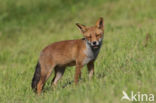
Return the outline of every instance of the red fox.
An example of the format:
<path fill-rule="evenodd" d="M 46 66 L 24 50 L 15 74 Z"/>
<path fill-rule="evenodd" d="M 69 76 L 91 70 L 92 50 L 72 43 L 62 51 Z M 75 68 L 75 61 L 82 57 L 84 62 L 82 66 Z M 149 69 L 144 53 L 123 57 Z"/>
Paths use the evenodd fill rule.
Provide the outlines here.
<path fill-rule="evenodd" d="M 75 77 L 74 81 L 76 85 L 78 82 L 78 80 L 81 75 L 81 70 L 83 67 L 83 66 L 87 64 L 87 66 L 89 74 L 89 79 L 91 79 L 94 73 L 94 62 L 97 57 L 102 44 L 103 39 L 104 35 L 104 24 L 103 19 L 101 16 L 96 23 L 96 25 L 91 27 L 87 27 L 78 23 L 75 24 L 78 26 L 82 33 L 84 37 L 85 38 L 74 40 L 68 40 L 64 41 L 56 42 L 48 46 L 41 51 L 37 66 L 36 67 L 35 72 L 32 81 L 32 89 L 39 94 L 41 93 L 45 83 L 50 76 L 53 70 L 54 72 L 55 70 L 55 75 L 52 81 L 52 85 L 56 85 L 58 81 L 63 75 L 67 66 L 76 66 Z"/>

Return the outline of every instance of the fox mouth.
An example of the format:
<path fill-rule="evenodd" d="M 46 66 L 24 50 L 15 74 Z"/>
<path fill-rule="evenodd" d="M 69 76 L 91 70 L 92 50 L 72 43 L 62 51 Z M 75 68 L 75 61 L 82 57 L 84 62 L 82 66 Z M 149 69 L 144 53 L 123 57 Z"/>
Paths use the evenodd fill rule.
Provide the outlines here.
<path fill-rule="evenodd" d="M 95 49 L 99 48 L 99 45 L 93 45 L 92 47 Z"/>

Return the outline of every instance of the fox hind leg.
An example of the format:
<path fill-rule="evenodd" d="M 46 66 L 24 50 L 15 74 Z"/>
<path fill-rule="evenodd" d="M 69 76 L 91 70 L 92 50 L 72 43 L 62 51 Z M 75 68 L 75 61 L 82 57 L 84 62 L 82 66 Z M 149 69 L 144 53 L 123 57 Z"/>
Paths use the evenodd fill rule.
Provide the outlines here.
<path fill-rule="evenodd" d="M 58 81 L 59 80 L 60 80 L 64 73 L 65 69 L 65 67 L 55 67 L 55 75 L 51 83 L 51 85 L 52 85 L 56 86 Z"/>
<path fill-rule="evenodd" d="M 45 83 L 50 76 L 55 66 L 54 64 L 52 65 L 41 65 L 41 72 L 40 76 L 41 74 L 40 79 L 37 85 L 37 94 L 40 94 L 41 93 Z"/>

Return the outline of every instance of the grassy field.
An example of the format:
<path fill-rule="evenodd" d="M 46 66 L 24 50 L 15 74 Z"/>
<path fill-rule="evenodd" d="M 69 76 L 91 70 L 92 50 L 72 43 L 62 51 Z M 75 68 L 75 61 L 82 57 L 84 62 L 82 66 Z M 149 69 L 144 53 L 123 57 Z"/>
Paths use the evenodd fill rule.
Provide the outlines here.
<path fill-rule="evenodd" d="M 121 97 L 123 96 L 122 91 L 126 91 L 130 95 L 131 91 L 150 94 L 151 93 L 156 96 L 156 9 L 156 0 L 89 0 L 91 1 L 83 0 L 0 0 L 0 103 L 128 103 L 128 100 L 121 101 Z M 87 70 L 86 66 L 82 71 L 82 79 L 77 87 L 73 82 L 75 69 L 72 67 L 68 67 L 63 77 L 59 82 L 57 88 L 51 88 L 50 86 L 53 75 L 49 79 L 45 86 L 44 91 L 40 96 L 35 95 L 31 88 L 31 82 L 36 64 L 41 50 L 47 45 L 56 41 L 75 39 L 82 38 L 82 35 L 74 23 L 80 23 L 88 25 L 94 25 L 96 21 L 101 15 L 104 19 L 105 29 L 105 35 L 103 45 L 95 65 L 95 76 L 90 82 L 88 79 Z"/>

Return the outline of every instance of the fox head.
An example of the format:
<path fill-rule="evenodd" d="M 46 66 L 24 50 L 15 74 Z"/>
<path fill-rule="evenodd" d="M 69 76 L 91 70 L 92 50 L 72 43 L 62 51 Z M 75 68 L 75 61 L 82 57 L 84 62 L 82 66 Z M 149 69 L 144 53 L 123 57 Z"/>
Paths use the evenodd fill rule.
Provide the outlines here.
<path fill-rule="evenodd" d="M 95 49 L 99 48 L 102 43 L 104 32 L 104 26 L 103 19 L 101 16 L 97 21 L 95 25 L 96 26 L 88 27 L 87 27 L 84 25 L 77 23 L 76 24 L 79 28 L 81 31 L 87 42 L 91 47 Z"/>

